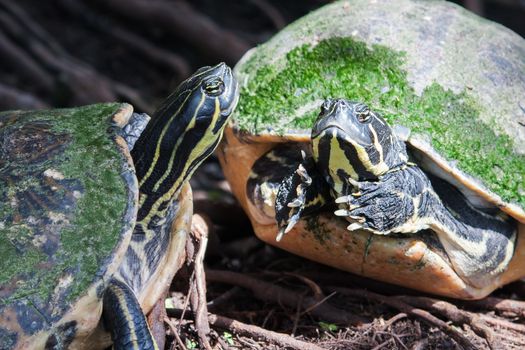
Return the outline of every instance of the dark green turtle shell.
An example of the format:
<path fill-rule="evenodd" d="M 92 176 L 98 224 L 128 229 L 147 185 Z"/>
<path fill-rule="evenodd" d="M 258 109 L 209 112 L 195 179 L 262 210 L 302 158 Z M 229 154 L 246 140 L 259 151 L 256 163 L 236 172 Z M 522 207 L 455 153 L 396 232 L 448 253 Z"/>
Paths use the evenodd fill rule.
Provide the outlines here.
<path fill-rule="evenodd" d="M 38 111 L 0 112 L 0 348 L 25 347 L 28 338 L 38 339 L 40 345 L 50 346 L 55 342 L 66 344 L 75 338 L 78 328 L 85 327 L 86 321 L 76 319 L 81 308 L 98 322 L 99 302 L 105 283 L 117 268 L 128 244 L 136 214 L 138 193 L 134 170 L 126 144 L 117 131 L 126 123 L 133 109 L 129 105 L 113 103 L 92 105 L 78 108 Z"/>

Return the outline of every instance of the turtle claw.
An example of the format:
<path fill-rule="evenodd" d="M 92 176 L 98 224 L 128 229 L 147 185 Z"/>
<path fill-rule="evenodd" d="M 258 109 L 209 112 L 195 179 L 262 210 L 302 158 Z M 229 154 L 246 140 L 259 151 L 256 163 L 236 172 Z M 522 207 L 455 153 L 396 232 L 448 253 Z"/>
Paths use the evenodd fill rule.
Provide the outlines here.
<path fill-rule="evenodd" d="M 352 231 L 354 231 L 362 229 L 364 227 L 359 223 L 351 223 L 351 224 L 347 226 L 347 230 Z"/>
<path fill-rule="evenodd" d="M 313 178 L 308 173 L 307 169 L 303 164 L 299 164 L 293 173 L 284 179 L 278 191 L 275 204 L 276 214 L 276 219 L 279 230 L 276 239 L 278 242 L 283 238 L 285 234 L 289 232 L 299 220 L 308 204 L 308 193 L 313 182 Z M 301 154 L 301 156 L 306 157 L 306 154 Z"/>
<path fill-rule="evenodd" d="M 341 216 L 345 217 L 349 216 L 351 212 L 348 210 L 344 209 L 341 209 L 337 210 L 333 213 L 337 216 Z"/>
<path fill-rule="evenodd" d="M 353 210 L 354 209 L 358 207 L 356 205 L 355 208 L 353 208 L 351 206 L 350 209 L 339 209 L 334 212 L 335 215 L 338 216 L 342 217 L 346 217 L 359 222 L 365 222 L 365 220 L 363 217 L 359 216 L 351 215 L 353 214 Z"/>
<path fill-rule="evenodd" d="M 335 202 L 336 204 L 347 203 L 351 200 L 351 196 L 342 196 L 337 198 L 336 197 Z"/>
<path fill-rule="evenodd" d="M 290 208 L 296 208 L 301 206 L 304 205 L 304 201 L 298 198 L 296 198 L 291 202 L 286 205 Z"/>
<path fill-rule="evenodd" d="M 280 229 L 277 236 L 276 237 L 276 241 L 279 242 L 280 242 L 283 237 L 284 237 L 285 233 L 285 229 Z"/>
<path fill-rule="evenodd" d="M 347 217 L 354 221 L 358 223 L 363 224 L 367 221 L 366 220 L 364 217 L 352 215 L 351 215 L 347 216 Z"/>
<path fill-rule="evenodd" d="M 305 161 L 306 161 L 307 157 L 306 159 L 306 154 L 304 150 L 300 150 L 302 160 Z"/>
<path fill-rule="evenodd" d="M 281 240 L 284 236 L 286 234 L 294 227 L 298 220 L 298 218 L 297 217 L 293 217 L 287 225 L 286 227 L 283 227 L 279 229 L 278 234 L 276 237 L 276 241 L 278 242 L 282 241 Z"/>
<path fill-rule="evenodd" d="M 296 171 L 296 172 L 300 177 L 302 182 L 307 186 L 311 185 L 312 183 L 312 179 L 308 174 L 306 170 L 302 164 L 301 163 Z"/>
<path fill-rule="evenodd" d="M 350 177 L 347 178 L 348 183 L 352 185 L 355 188 L 359 190 L 361 186 L 359 182 Z"/>

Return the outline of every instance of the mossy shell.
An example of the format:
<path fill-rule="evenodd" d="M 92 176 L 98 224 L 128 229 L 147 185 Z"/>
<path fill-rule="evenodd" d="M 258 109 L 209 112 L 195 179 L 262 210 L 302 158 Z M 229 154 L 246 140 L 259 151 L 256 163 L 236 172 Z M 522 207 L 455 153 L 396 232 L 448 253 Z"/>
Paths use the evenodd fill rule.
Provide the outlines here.
<path fill-rule="evenodd" d="M 333 3 L 313 12 L 287 27 L 268 42 L 248 52 L 235 68 L 241 87 L 240 102 L 234 115 L 234 124 L 225 131 L 225 141 L 219 154 L 226 175 L 237 197 L 248 212 L 258 236 L 267 242 L 312 259 L 352 272 L 425 291 L 460 298 L 481 298 L 499 286 L 525 275 L 525 227 L 525 40 L 506 28 L 481 18 L 453 4 L 441 1 L 381 0 L 352 0 Z M 335 220 L 331 213 L 320 214 L 313 222 L 304 220 L 279 243 L 275 241 L 276 227 L 271 215 L 254 208 L 246 197 L 246 182 L 253 163 L 278 142 L 309 142 L 311 127 L 323 100 L 330 97 L 364 102 L 384 116 L 391 125 L 401 125 L 412 130 L 407 141 L 412 151 L 421 157 L 421 162 L 460 187 L 477 205 L 498 207 L 520 221 L 516 253 L 507 270 L 483 288 L 475 288 L 462 281 L 444 259 L 429 248 L 432 244 L 416 236 L 406 238 L 370 236 L 367 232 L 348 233 L 346 220 Z"/>
<path fill-rule="evenodd" d="M 126 123 L 132 112 L 131 105 L 114 103 L 93 105 L 77 108 L 40 111 L 13 111 L 0 113 L 0 257 L 0 349 L 52 348 L 56 344 L 66 346 L 92 331 L 99 322 L 101 311 L 101 298 L 106 284 L 118 267 L 129 243 L 137 212 L 138 188 L 133 165 L 126 142 L 116 131 Z"/>

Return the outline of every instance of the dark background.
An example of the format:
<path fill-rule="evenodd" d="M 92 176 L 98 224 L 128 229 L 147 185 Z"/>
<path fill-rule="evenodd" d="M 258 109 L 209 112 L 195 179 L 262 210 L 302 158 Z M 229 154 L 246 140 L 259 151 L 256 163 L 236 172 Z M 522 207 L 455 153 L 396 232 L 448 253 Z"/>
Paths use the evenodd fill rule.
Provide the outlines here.
<path fill-rule="evenodd" d="M 110 0 L 52 0 L 48 1 L 28 0 L 0 0 L 0 50 L 2 61 L 0 68 L 0 109 L 74 106 L 93 102 L 119 100 L 131 102 L 139 110 L 151 112 L 161 99 L 182 80 L 199 67 L 224 61 L 233 66 L 247 49 L 265 41 L 286 24 L 331 1 L 315 0 L 292 1 L 274 0 L 197 0 L 193 1 L 173 0 Z M 523 36 L 525 35 L 525 0 L 468 0 L 456 2 L 488 18 L 501 23 Z"/>

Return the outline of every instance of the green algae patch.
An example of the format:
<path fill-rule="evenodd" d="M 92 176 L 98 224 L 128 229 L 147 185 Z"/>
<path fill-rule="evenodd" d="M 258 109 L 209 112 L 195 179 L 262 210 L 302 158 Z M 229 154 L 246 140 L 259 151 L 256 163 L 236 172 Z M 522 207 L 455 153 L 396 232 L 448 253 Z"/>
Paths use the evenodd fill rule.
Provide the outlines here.
<path fill-rule="evenodd" d="M 391 125 L 399 124 L 410 128 L 413 134 L 421 134 L 440 153 L 448 160 L 454 160 L 463 171 L 479 179 L 492 191 L 507 201 L 516 203 L 525 209 L 525 156 L 514 153 L 514 142 L 492 123 L 483 122 L 479 117 L 481 108 L 467 91 L 455 93 L 435 83 L 426 87 L 419 96 L 408 81 L 407 72 L 403 68 L 406 63 L 405 54 L 380 45 L 369 46 L 365 43 L 349 37 L 335 37 L 323 40 L 314 46 L 306 44 L 292 49 L 284 57 L 270 65 L 263 64 L 268 58 L 263 47 L 258 49 L 240 68 L 239 73 L 251 76 L 241 88 L 241 97 L 236 113 L 236 124 L 238 128 L 256 134 L 267 132 L 280 135 L 289 132 L 308 132 L 317 116 L 320 104 L 327 98 L 345 98 L 366 103 L 374 110 L 381 113 Z M 498 118 L 496 110 L 493 118 Z"/>
<path fill-rule="evenodd" d="M 0 309 L 14 305 L 37 309 L 46 321 L 50 321 L 85 292 L 95 282 L 104 277 L 114 251 L 121 243 L 121 233 L 127 221 L 129 184 L 123 177 L 124 158 L 113 141 L 114 132 L 110 126 L 110 117 L 119 110 L 120 104 L 101 104 L 71 109 L 29 112 L 10 118 L 10 111 L 0 115 L 0 132 L 4 133 L 4 142 L 14 139 L 22 141 L 8 144 L 16 149 L 3 154 L 5 161 L 0 162 L 0 267 Z"/>

